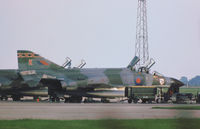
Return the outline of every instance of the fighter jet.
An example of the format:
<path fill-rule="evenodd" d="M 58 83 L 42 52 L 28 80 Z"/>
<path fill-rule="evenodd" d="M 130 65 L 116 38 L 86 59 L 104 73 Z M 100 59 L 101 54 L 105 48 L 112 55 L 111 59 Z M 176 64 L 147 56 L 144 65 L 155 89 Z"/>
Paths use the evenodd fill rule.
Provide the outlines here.
<path fill-rule="evenodd" d="M 81 102 L 83 97 L 107 98 L 122 97 L 124 96 L 124 88 L 130 86 L 170 86 L 168 93 L 171 95 L 175 92 L 178 92 L 179 87 L 183 85 L 181 82 L 175 79 L 163 76 L 157 73 L 151 74 L 150 75 L 149 70 L 154 63 L 150 63 L 149 65 L 140 68 L 136 70 L 134 66 L 136 65 L 139 60 L 136 56 L 126 68 L 85 68 L 81 69 L 83 65 L 81 67 L 67 68 L 58 65 L 48 60 L 33 52 L 25 50 L 17 50 L 18 62 L 18 70 L 0 70 L 0 99 L 3 100 L 3 99 L 7 100 L 8 97 L 12 97 L 14 101 L 17 101 L 24 96 L 50 96 L 50 101 L 58 101 L 64 97 L 66 102 Z"/>
<path fill-rule="evenodd" d="M 126 68 L 69 68 L 65 68 L 52 62 L 33 52 L 25 50 L 17 50 L 18 61 L 18 65 L 19 69 L 17 70 L 5 71 L 0 71 L 0 78 L 1 87 L 0 92 L 1 94 L 6 93 L 13 94 L 16 88 L 31 90 L 38 89 L 46 87 L 48 88 L 48 94 L 50 97 L 51 101 L 58 101 L 64 97 L 66 102 L 81 102 L 83 97 L 107 98 L 112 97 L 118 97 L 122 95 L 117 93 L 121 88 L 123 92 L 124 87 L 135 86 L 168 86 L 170 87 L 168 92 L 171 96 L 174 92 L 178 92 L 178 88 L 183 85 L 181 82 L 173 78 L 166 77 L 156 73 L 152 74 L 148 71 L 154 63 L 150 63 L 150 64 L 144 67 L 138 68 L 136 71 L 135 66 L 139 60 L 136 56 Z M 68 97 L 64 96 L 68 95 Z"/>
<path fill-rule="evenodd" d="M 47 87 L 30 87 L 24 80 L 21 75 L 20 75 L 18 70 L 0 70 L 0 100 L 7 100 L 9 96 L 10 97 L 13 98 L 13 101 L 18 101 L 24 96 L 35 96 L 33 97 L 42 96 L 48 96 L 48 91 Z"/>

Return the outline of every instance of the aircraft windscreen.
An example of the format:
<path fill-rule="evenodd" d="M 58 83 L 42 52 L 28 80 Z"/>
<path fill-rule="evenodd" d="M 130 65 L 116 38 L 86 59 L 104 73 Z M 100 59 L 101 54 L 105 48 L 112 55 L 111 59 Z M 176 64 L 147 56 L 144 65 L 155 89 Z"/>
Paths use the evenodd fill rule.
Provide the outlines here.
<path fill-rule="evenodd" d="M 164 76 L 164 75 L 156 71 L 154 71 L 153 74 L 155 76 Z"/>

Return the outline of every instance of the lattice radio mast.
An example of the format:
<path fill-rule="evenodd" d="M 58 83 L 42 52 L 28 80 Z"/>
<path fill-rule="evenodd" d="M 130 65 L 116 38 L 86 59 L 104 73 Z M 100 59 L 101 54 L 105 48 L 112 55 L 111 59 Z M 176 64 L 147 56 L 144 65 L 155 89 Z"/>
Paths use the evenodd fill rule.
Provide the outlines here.
<path fill-rule="evenodd" d="M 146 0 L 138 0 L 137 17 L 136 33 L 136 37 L 135 52 L 135 56 L 138 56 L 140 60 L 137 65 L 137 67 L 140 67 L 144 65 L 149 59 L 148 43 L 148 39 L 147 22 L 147 13 Z"/>

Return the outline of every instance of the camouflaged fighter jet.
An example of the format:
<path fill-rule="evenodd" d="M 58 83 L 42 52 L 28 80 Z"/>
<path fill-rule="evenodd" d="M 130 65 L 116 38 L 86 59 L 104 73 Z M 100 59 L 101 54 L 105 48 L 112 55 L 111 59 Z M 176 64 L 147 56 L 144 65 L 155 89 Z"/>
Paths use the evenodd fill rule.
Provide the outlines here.
<path fill-rule="evenodd" d="M 109 98 L 120 97 L 124 97 L 124 88 L 130 86 L 170 86 L 168 93 L 171 95 L 174 92 L 178 92 L 178 88 L 183 85 L 180 81 L 172 78 L 165 77 L 156 73 L 152 74 L 149 73 L 149 70 L 152 65 L 151 63 L 149 66 L 139 68 L 137 71 L 134 67 L 139 60 L 138 57 L 135 57 L 128 66 L 127 68 L 94 68 L 96 69 L 88 68 L 81 69 L 79 68 L 69 68 L 67 69 L 52 62 L 30 51 L 22 50 L 17 50 L 18 60 L 18 70 L 6 70 L 0 71 L 0 93 L 2 97 L 4 96 L 11 95 L 14 100 L 19 100 L 24 95 L 30 95 L 34 96 L 49 95 L 52 102 L 53 101 L 59 101 L 61 97 L 65 99 L 66 102 L 82 102 L 82 97 Z M 67 94 L 69 97 L 63 97 Z M 42 92 L 46 90 L 45 94 Z"/>
<path fill-rule="evenodd" d="M 18 101 L 24 96 L 32 96 L 36 97 L 41 96 L 48 96 L 48 88 L 46 87 L 29 87 L 31 86 L 27 84 L 19 73 L 19 71 L 17 70 L 0 70 L 0 100 L 7 100 L 9 97 L 13 98 L 13 101 Z"/>
<path fill-rule="evenodd" d="M 20 50 L 16 53 L 18 53 L 18 63 L 19 69 L 18 73 L 23 80 L 28 86 L 33 88 L 36 87 L 48 87 L 48 93 L 52 101 L 58 100 L 65 95 L 71 96 L 65 100 L 67 101 L 74 102 L 81 102 L 83 97 L 91 97 L 104 98 L 124 96 L 124 94 L 118 94 L 121 88 L 124 93 L 124 87 L 131 86 L 171 86 L 169 93 L 176 92 L 178 87 L 184 85 L 179 81 L 175 79 L 162 76 L 155 73 L 154 75 L 150 74 L 149 70 L 153 64 L 151 64 L 148 66 L 139 68 L 138 70 L 135 70 L 134 67 L 139 60 L 136 56 L 126 68 L 94 68 L 96 69 L 88 68 L 81 69 L 77 68 L 69 68 L 67 69 L 52 62 L 44 58 L 39 55 L 30 51 Z"/>

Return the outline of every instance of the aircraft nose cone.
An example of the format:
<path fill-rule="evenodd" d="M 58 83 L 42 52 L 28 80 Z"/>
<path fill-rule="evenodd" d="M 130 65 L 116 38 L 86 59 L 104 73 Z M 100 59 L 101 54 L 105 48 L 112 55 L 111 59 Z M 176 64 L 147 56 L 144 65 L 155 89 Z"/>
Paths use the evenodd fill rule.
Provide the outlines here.
<path fill-rule="evenodd" d="M 185 84 L 180 81 L 176 79 L 172 78 L 170 78 L 171 82 L 172 85 L 180 87 L 184 85 Z"/>

